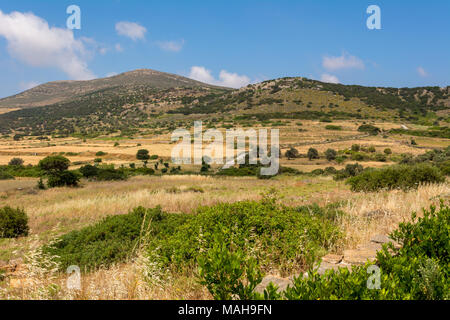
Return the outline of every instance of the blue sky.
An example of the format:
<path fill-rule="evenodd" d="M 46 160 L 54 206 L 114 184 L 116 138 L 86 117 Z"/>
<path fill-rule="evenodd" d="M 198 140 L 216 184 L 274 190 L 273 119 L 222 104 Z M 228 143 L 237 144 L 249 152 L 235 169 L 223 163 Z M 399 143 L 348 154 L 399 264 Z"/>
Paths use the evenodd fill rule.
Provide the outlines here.
<path fill-rule="evenodd" d="M 82 79 L 105 76 L 141 68 L 149 68 L 183 75 L 212 83 L 238 87 L 247 83 L 287 76 L 299 76 L 339 83 L 398 87 L 434 85 L 444 86 L 450 85 L 450 0 L 409 1 L 319 0 L 230 0 L 226 1 L 174 0 L 155 1 L 149 0 L 90 0 L 53 1 L 49 0 L 0 0 L 0 97 L 11 95 L 37 84 L 55 80 Z M 73 3 L 81 8 L 81 30 L 68 30 L 66 8 Z M 365 24 L 369 15 L 365 12 L 369 5 L 378 5 L 381 10 L 381 30 L 369 30 Z"/>

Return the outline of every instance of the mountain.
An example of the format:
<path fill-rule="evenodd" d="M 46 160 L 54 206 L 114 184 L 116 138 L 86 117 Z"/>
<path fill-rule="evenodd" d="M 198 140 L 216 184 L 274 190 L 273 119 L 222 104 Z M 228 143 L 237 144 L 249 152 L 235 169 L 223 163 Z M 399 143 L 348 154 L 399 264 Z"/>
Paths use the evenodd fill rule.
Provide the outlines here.
<path fill-rule="evenodd" d="M 110 78 L 79 82 L 59 82 L 43 85 L 19 95 L 2 100 L 16 101 L 16 104 L 7 104 L 10 108 L 19 106 L 18 101 L 22 100 L 22 109 L 0 114 L 0 133 L 7 135 L 11 134 L 36 136 L 47 135 L 65 136 L 69 135 L 88 136 L 116 133 L 128 136 L 138 132 L 149 134 L 168 133 L 178 127 L 189 127 L 193 120 L 203 120 L 210 127 L 237 125 L 250 126 L 263 123 L 270 124 L 271 120 L 288 119 L 304 119 L 330 121 L 334 119 L 385 120 L 402 123 L 407 122 L 429 125 L 448 124 L 450 120 L 450 87 L 390 88 L 335 84 L 326 83 L 301 77 L 293 77 L 270 80 L 234 90 L 228 88 L 216 87 L 178 76 L 150 70 L 137 70 Z M 32 106 L 50 99 L 59 99 L 58 102 L 38 107 Z M 57 89 L 53 89 L 54 84 L 64 86 Z"/>
<path fill-rule="evenodd" d="M 142 69 L 123 73 L 115 76 L 87 81 L 56 81 L 43 84 L 26 91 L 10 97 L 0 99 L 0 108 L 29 108 L 41 106 L 51 105 L 78 98 L 82 96 L 96 91 L 127 87 L 143 86 L 143 85 L 157 89 L 165 89 L 181 87 L 194 87 L 213 88 L 213 86 L 206 84 L 187 78 L 178 75 L 166 73 L 148 69 Z"/>

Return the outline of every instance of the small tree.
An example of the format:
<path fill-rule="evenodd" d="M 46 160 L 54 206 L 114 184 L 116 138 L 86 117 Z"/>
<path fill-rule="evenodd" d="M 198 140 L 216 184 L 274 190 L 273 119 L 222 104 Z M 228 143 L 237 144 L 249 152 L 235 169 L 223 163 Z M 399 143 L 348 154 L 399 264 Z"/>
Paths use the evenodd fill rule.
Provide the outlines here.
<path fill-rule="evenodd" d="M 141 149 L 140 151 L 139 149 L 136 155 L 136 158 L 139 160 L 143 161 L 145 160 L 149 160 L 150 158 L 149 151 L 145 149 Z"/>
<path fill-rule="evenodd" d="M 355 152 L 359 152 L 360 150 L 360 145 L 358 144 L 353 144 L 351 148 L 351 150 Z"/>
<path fill-rule="evenodd" d="M 20 158 L 13 158 L 9 161 L 8 165 L 13 166 L 22 166 L 24 164 L 24 160 Z"/>
<path fill-rule="evenodd" d="M 293 159 L 299 157 L 299 153 L 298 150 L 292 147 L 290 149 L 286 151 L 285 156 L 289 159 Z"/>
<path fill-rule="evenodd" d="M 336 159 L 337 155 L 337 152 L 333 149 L 327 149 L 325 152 L 325 156 L 328 161 L 332 161 Z"/>
<path fill-rule="evenodd" d="M 62 156 L 48 156 L 40 161 L 38 165 L 43 171 L 45 171 L 49 178 L 47 182 L 50 188 L 56 187 L 69 186 L 77 186 L 80 177 L 76 174 L 67 170 L 70 164 L 70 160 Z"/>
<path fill-rule="evenodd" d="M 392 154 L 392 150 L 390 148 L 386 148 L 384 151 L 385 154 L 388 155 Z"/>
<path fill-rule="evenodd" d="M 318 149 L 313 148 L 309 148 L 308 153 L 307 151 L 307 156 L 310 161 L 314 159 L 319 159 L 319 154 L 317 150 Z"/>

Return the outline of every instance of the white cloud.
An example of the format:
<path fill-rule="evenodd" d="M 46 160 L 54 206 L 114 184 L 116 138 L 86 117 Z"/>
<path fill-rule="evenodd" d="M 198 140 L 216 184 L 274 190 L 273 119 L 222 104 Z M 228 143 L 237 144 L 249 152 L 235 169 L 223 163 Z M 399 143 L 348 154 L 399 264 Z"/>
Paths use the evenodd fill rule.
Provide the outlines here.
<path fill-rule="evenodd" d="M 179 41 L 159 41 L 155 43 L 164 51 L 179 52 L 183 47 L 185 42 L 183 39 Z"/>
<path fill-rule="evenodd" d="M 118 52 L 123 52 L 124 49 L 123 48 L 118 42 L 115 46 L 115 50 Z"/>
<path fill-rule="evenodd" d="M 114 72 L 110 72 L 106 74 L 106 77 L 112 77 L 118 75 L 118 73 Z"/>
<path fill-rule="evenodd" d="M 321 81 L 324 82 L 330 83 L 334 83 L 336 84 L 340 82 L 339 79 L 335 76 L 330 74 L 326 74 L 326 73 L 321 75 Z"/>
<path fill-rule="evenodd" d="M 360 59 L 354 56 L 352 56 L 346 53 L 345 53 L 340 56 L 336 57 L 337 56 L 324 56 L 322 64 L 325 69 L 330 71 L 334 71 L 342 69 L 361 69 L 361 70 L 365 68 L 364 62 Z"/>
<path fill-rule="evenodd" d="M 222 70 L 219 75 L 219 79 L 215 79 L 212 75 L 211 71 L 201 66 L 193 66 L 190 71 L 189 78 L 206 83 L 214 85 L 229 87 L 234 88 L 239 88 L 247 85 L 251 83 L 250 78 L 244 75 L 239 75 L 236 73 L 230 73 L 225 70 Z"/>
<path fill-rule="evenodd" d="M 132 22 L 123 21 L 121 22 L 116 23 L 115 28 L 118 34 L 124 36 L 128 37 L 134 41 L 141 39 L 141 40 L 145 38 L 145 33 L 147 32 L 146 28 L 136 23 Z"/>
<path fill-rule="evenodd" d="M 71 79 L 82 80 L 95 78 L 94 74 L 89 70 L 87 65 L 88 53 L 84 41 L 75 39 L 72 30 L 53 27 L 49 27 L 47 21 L 31 13 L 13 12 L 9 14 L 4 14 L 0 9 L 0 36 L 6 37 L 8 52 L 12 57 L 34 67 L 54 67 L 59 69 L 66 73 Z"/>
<path fill-rule="evenodd" d="M 419 66 L 417 69 L 418 74 L 422 77 L 428 77 L 429 74 L 427 72 L 423 67 Z"/>
<path fill-rule="evenodd" d="M 19 87 L 20 90 L 25 91 L 33 88 L 39 85 L 40 83 L 33 81 L 29 81 L 31 82 L 20 82 Z"/>

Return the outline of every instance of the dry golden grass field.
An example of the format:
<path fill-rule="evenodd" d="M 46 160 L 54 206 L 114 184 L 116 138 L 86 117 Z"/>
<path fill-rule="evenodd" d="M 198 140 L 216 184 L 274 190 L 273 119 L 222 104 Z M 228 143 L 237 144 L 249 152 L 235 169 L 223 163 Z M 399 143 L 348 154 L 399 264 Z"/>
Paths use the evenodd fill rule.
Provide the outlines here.
<path fill-rule="evenodd" d="M 388 234 L 401 222 L 409 219 L 412 212 L 420 212 L 422 208 L 438 203 L 440 198 L 448 201 L 450 197 L 450 184 L 446 183 L 420 186 L 416 191 L 386 191 L 375 193 L 353 193 L 343 181 L 335 181 L 331 176 L 313 176 L 309 175 L 279 176 L 269 180 L 260 180 L 255 177 L 216 177 L 193 175 L 137 176 L 124 181 L 110 182 L 91 182 L 83 179 L 79 188 L 57 188 L 39 191 L 36 187 L 37 179 L 27 178 L 0 181 L 0 206 L 22 207 L 29 215 L 30 237 L 14 239 L 0 239 L 0 262 L 20 258 L 31 262 L 39 258 L 36 248 L 60 235 L 94 223 L 107 216 L 124 214 L 138 206 L 150 208 L 160 205 L 167 212 L 191 214 L 199 207 L 226 202 L 262 199 L 262 194 L 271 189 L 277 190 L 278 201 L 288 206 L 295 206 L 316 203 L 322 206 L 335 202 L 347 215 L 338 222 L 345 235 L 344 239 L 333 251 L 340 254 L 344 249 L 355 248 L 377 234 Z M 163 284 L 149 284 L 143 279 L 149 263 L 143 255 L 137 255 L 136 259 L 83 276 L 82 290 L 76 294 L 65 289 L 66 275 L 43 269 L 32 263 L 27 264 L 29 274 L 23 283 L 0 282 L 0 299 L 211 299 L 207 290 L 195 281 L 191 270 L 170 279 Z M 0 165 L 6 164 L 14 157 L 20 157 L 28 164 L 36 164 L 43 158 L 49 155 L 62 153 L 78 166 L 82 163 L 92 163 L 99 151 L 107 153 L 102 157 L 103 163 L 119 165 L 140 162 L 134 157 L 139 149 L 148 149 L 150 153 L 169 160 L 173 146 L 169 134 L 151 136 L 137 136 L 132 139 L 113 139 L 109 137 L 83 140 L 74 138 L 53 139 L 49 141 L 29 140 L 14 141 L 4 139 L 0 141 Z M 285 126 L 280 126 L 280 142 L 283 152 L 293 145 L 304 155 L 311 146 L 322 152 L 329 148 L 344 150 L 356 144 L 366 147 L 372 146 L 381 154 L 385 148 L 390 148 L 394 155 L 409 153 L 416 156 L 436 147 L 447 147 L 450 143 L 449 139 L 427 138 L 416 138 L 418 146 L 411 146 L 409 136 L 366 136 L 357 131 L 360 122 L 350 121 L 337 121 L 332 124 L 342 126 L 342 131 L 325 130 L 326 123 L 315 121 L 287 121 Z M 283 157 L 280 165 L 295 168 L 303 172 L 333 166 L 339 170 L 352 161 L 343 164 L 331 163 L 324 159 L 310 161 L 305 158 L 289 160 Z M 366 214 L 377 210 L 385 212 L 385 216 L 375 219 L 368 219 Z M 382 167 L 392 162 L 361 162 L 366 167 Z M 399 128 L 396 123 L 373 123 L 383 129 Z"/>

